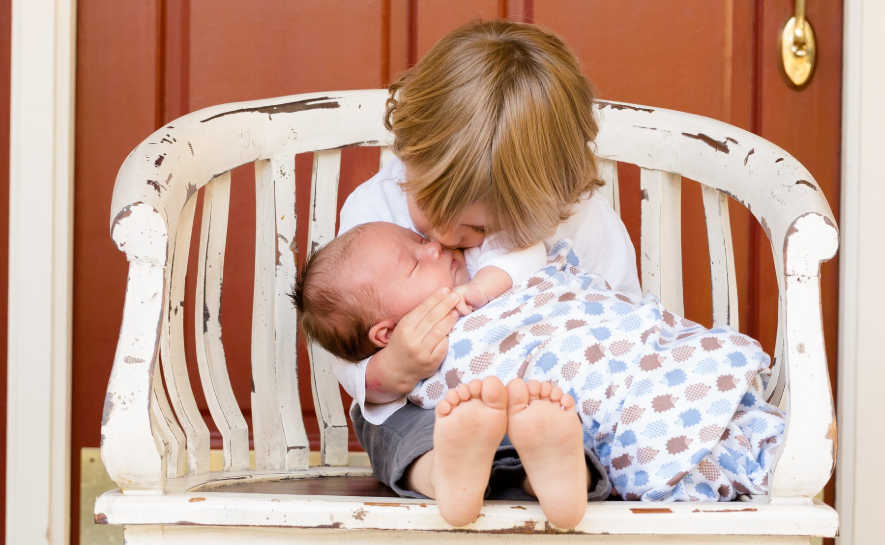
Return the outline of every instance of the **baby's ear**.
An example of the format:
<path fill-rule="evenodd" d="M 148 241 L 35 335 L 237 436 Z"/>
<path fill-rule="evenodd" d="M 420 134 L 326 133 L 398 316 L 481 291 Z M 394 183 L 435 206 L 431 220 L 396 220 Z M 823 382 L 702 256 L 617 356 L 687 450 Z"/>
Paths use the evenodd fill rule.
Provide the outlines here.
<path fill-rule="evenodd" d="M 370 329 L 369 334 L 370 341 L 376 346 L 380 348 L 385 348 L 389 342 L 397 322 L 388 318 L 377 323 Z"/>

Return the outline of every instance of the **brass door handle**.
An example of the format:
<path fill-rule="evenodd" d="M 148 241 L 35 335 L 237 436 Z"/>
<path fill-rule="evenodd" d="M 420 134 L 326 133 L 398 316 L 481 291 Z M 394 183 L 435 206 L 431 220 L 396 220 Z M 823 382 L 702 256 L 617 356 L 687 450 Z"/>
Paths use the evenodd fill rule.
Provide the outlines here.
<path fill-rule="evenodd" d="M 795 89 L 801 89 L 807 85 L 813 73 L 816 61 L 816 43 L 814 33 L 811 25 L 805 16 L 805 0 L 795 0 L 795 15 L 785 22 L 778 37 L 778 45 L 779 65 L 786 82 Z"/>

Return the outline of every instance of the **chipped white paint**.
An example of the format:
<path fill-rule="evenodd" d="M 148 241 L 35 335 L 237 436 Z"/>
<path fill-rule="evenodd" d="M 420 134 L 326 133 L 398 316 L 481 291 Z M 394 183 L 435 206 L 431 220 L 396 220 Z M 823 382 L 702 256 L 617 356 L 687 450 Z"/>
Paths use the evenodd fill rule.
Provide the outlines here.
<path fill-rule="evenodd" d="M 100 496 L 95 505 L 96 517 L 110 524 L 238 526 L 316 528 L 334 528 L 350 530 L 408 530 L 428 532 L 444 532 L 451 529 L 441 518 L 434 502 L 401 498 L 367 498 L 328 496 L 303 496 L 262 494 L 248 499 L 245 495 L 197 492 L 131 497 L 112 491 Z M 588 504 L 587 515 L 572 533 L 590 535 L 644 535 L 654 539 L 667 534 L 715 536 L 737 534 L 764 536 L 817 535 L 833 537 L 836 532 L 838 516 L 831 508 L 817 501 L 809 505 L 773 504 L 765 498 L 756 498 L 747 502 L 717 503 L 694 503 L 601 502 Z M 490 501 L 483 507 L 483 516 L 459 531 L 468 534 L 511 530 L 515 533 L 559 534 L 547 521 L 537 503 L 521 505 L 515 502 Z"/>
<path fill-rule="evenodd" d="M 381 124 L 385 90 L 306 95 L 214 107 L 185 116 L 154 134 L 128 157 L 118 176 L 112 207 L 112 236 L 131 263 L 123 325 L 108 392 L 102 455 L 111 476 L 124 492 L 105 493 L 96 505 L 97 518 L 112 524 L 125 524 L 131 542 L 154 543 L 167 538 L 211 543 L 218 536 L 258 538 L 261 526 L 289 527 L 290 533 L 273 529 L 268 544 L 318 536 L 311 528 L 348 528 L 382 542 L 375 530 L 447 531 L 433 503 L 326 497 L 276 496 L 215 491 L 218 487 L 235 482 L 365 475 L 366 468 L 336 467 L 347 464 L 347 425 L 329 355 L 317 346 L 309 346 L 314 401 L 322 430 L 321 466 L 306 469 L 307 451 L 295 379 L 295 318 L 284 296 L 295 273 L 294 155 L 316 151 L 311 192 L 308 251 L 334 238 L 341 147 L 385 144 L 390 137 Z M 704 186 L 716 323 L 737 323 L 736 294 L 726 194 L 750 209 L 771 241 L 782 304 L 783 398 L 788 417 L 785 444 L 771 477 L 772 494 L 733 504 L 640 505 L 622 502 L 591 505 L 578 531 L 610 543 L 692 542 L 687 532 L 719 543 L 758 542 L 808 543 L 808 536 L 833 536 L 839 523 L 834 510 L 811 499 L 828 479 L 833 466 L 835 432 L 820 316 L 819 263 L 835 253 L 838 235 L 828 206 L 807 170 L 788 154 L 757 136 L 713 120 L 670 111 L 600 101 L 603 121 L 597 143 L 606 197 L 618 211 L 617 162 L 636 164 L 642 169 L 642 248 L 643 290 L 657 293 L 668 307 L 682 313 L 680 214 L 681 176 L 696 180 Z M 159 345 L 172 354 L 170 374 L 178 383 L 175 350 L 181 324 L 174 313 L 187 260 L 177 250 L 188 246 L 194 192 L 229 169 L 248 163 L 256 163 L 257 218 L 252 358 L 254 431 L 258 471 L 233 463 L 233 439 L 226 471 L 201 475 L 199 459 L 190 474 L 166 480 L 163 457 L 176 464 L 174 427 L 161 423 L 161 400 L 153 410 L 159 447 L 153 441 L 149 402 L 154 374 L 151 368 Z M 206 266 L 204 297 L 207 319 L 195 318 L 199 327 L 207 326 L 200 366 L 204 390 L 218 399 L 212 418 L 239 412 L 221 404 L 229 389 L 217 323 L 223 264 L 223 227 L 217 235 L 202 233 L 200 266 Z M 490 502 L 467 534 L 447 534 L 444 539 L 471 535 L 496 539 L 483 533 L 530 533 L 539 540 L 549 530 L 537 506 Z M 207 217 L 226 224 L 226 177 L 207 193 Z M 187 417 L 188 391 L 176 386 L 172 406 Z M 191 453 L 191 433 L 200 441 L 196 418 L 184 425 Z M 241 528 L 232 533 L 218 532 L 223 525 Z M 149 498 L 132 492 L 166 492 Z M 735 542 L 726 535 L 751 534 Z M 379 163 L 391 158 L 385 147 Z M 342 539 L 327 530 L 328 540 Z"/>
<path fill-rule="evenodd" d="M 202 388 L 211 415 L 223 441 L 224 467 L 226 471 L 247 469 L 249 464 L 249 445 L 248 428 L 231 387 L 222 341 L 220 319 L 225 247 L 229 212 L 231 173 L 227 172 L 216 178 L 206 185 L 204 193 L 199 255 L 194 312 L 196 338 L 196 351 Z"/>
<path fill-rule="evenodd" d="M 680 315 L 684 315 L 683 302 L 681 226 L 681 177 L 677 174 L 643 168 L 640 174 L 641 192 L 641 279 L 643 295 L 651 293 L 656 294 L 667 308 Z"/>
<path fill-rule="evenodd" d="M 274 307 L 275 300 L 273 296 L 275 268 L 274 263 L 276 244 L 275 217 L 274 187 L 270 160 L 255 161 L 256 219 L 255 261 L 251 349 L 251 400 L 256 468 L 282 470 L 285 466 L 285 439 L 277 399 L 275 370 Z"/>
<path fill-rule="evenodd" d="M 301 414 L 301 406 L 298 386 L 297 363 L 297 313 L 288 294 L 295 282 L 297 273 L 296 252 L 296 230 L 295 171 L 294 156 L 274 158 L 270 163 L 270 174 L 273 180 L 274 204 L 274 220 L 263 227 L 269 231 L 273 226 L 276 259 L 275 263 L 272 294 L 274 313 L 273 327 L 274 335 L 274 366 L 278 408 L 283 426 L 285 450 L 285 469 L 292 470 L 307 469 L 309 464 L 309 445 Z"/>
<path fill-rule="evenodd" d="M 739 325 L 737 290 L 733 247 L 727 195 L 703 184 L 702 192 L 706 221 L 711 273 L 713 326 L 726 325 L 738 329 Z"/>
<path fill-rule="evenodd" d="M 324 530 L 301 530 L 296 533 L 279 528 L 240 528 L 208 529 L 183 526 L 140 526 L 127 529 L 127 545 L 163 544 L 168 545 L 191 545 L 195 544 L 236 545 L 246 542 L 257 545 L 351 545 L 355 543 L 369 543 L 410 545 L 416 543 L 424 545 L 493 543 L 503 545 L 525 545 L 550 542 L 551 538 L 545 535 L 515 535 L 511 533 L 501 535 L 406 531 L 399 532 L 362 530 L 344 532 Z M 650 542 L 648 537 L 618 536 L 555 535 L 555 543 L 562 544 L 628 545 L 645 544 Z M 715 543 L 723 545 L 807 545 L 812 542 L 808 538 L 798 537 L 736 536 L 716 536 Z M 710 543 L 710 536 L 660 535 L 654 537 L 652 542 L 658 545 L 706 545 Z"/>
<path fill-rule="evenodd" d="M 185 296 L 184 291 L 196 201 L 195 194 L 187 202 L 174 229 L 169 232 L 175 243 L 169 247 L 169 264 L 166 270 L 166 285 L 165 310 L 161 335 L 160 352 L 164 380 L 171 404 L 187 438 L 187 468 L 189 473 L 205 473 L 209 471 L 209 431 L 197 406 L 191 386 L 186 362 L 184 332 Z"/>
<path fill-rule="evenodd" d="M 308 349 L 311 366 L 311 383 L 317 417 L 321 425 L 321 455 L 323 465 L 343 466 L 347 464 L 347 423 L 342 406 L 338 382 L 332 370 L 332 355 L 312 342 Z M 310 221 L 308 235 L 308 246 L 311 252 L 333 239 L 335 235 L 335 224 L 337 212 L 337 193 L 340 171 L 340 150 L 315 153 L 311 190 Z"/>
<path fill-rule="evenodd" d="M 163 445 L 168 478 L 182 477 L 187 471 L 186 440 L 185 435 L 174 416 L 163 387 L 163 383 L 159 365 L 155 361 L 151 408 L 152 426 L 158 446 Z"/>
<path fill-rule="evenodd" d="M 127 491 L 138 492 L 152 491 L 161 492 L 165 483 L 163 452 L 158 450 L 152 432 L 149 414 L 155 363 L 157 356 L 163 310 L 164 270 L 166 263 L 167 230 L 163 219 L 150 204 L 136 203 L 115 214 L 112 227 L 112 236 L 118 248 L 125 248 L 129 265 L 129 269 L 120 335 L 115 355 L 104 406 L 101 433 L 102 460 L 111 479 Z"/>

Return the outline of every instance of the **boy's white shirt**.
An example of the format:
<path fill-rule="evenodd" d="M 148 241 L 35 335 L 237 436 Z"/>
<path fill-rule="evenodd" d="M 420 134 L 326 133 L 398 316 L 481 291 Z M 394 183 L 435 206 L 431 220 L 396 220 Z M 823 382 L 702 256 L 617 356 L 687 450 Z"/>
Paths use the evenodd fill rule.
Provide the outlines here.
<path fill-rule="evenodd" d="M 515 285 L 545 266 L 547 250 L 564 237 L 570 239 L 584 269 L 602 276 L 613 289 L 624 292 L 637 300 L 642 298 L 636 266 L 634 248 L 624 225 L 603 196 L 597 192 L 593 196 L 578 203 L 572 216 L 560 225 L 553 236 L 534 246 L 515 252 L 505 252 L 488 239 L 478 248 L 464 250 L 468 272 L 471 277 L 481 268 L 491 265 L 499 267 L 510 275 Z M 356 188 L 347 199 L 341 210 L 339 224 L 339 235 L 361 224 L 380 221 L 394 223 L 424 236 L 415 226 L 408 212 L 407 197 L 400 184 L 405 180 L 405 169 L 401 161 L 394 158 L 373 177 Z M 364 418 L 372 424 L 379 425 L 407 402 L 406 398 L 382 404 L 365 402 L 365 375 L 368 359 L 356 364 L 333 359 L 333 369 L 339 382 L 360 407 Z"/>

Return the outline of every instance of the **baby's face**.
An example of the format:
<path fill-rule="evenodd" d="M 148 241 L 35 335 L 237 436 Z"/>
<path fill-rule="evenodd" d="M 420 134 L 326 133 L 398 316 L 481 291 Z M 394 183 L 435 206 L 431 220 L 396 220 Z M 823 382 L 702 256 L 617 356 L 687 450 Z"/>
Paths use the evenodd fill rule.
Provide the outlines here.
<path fill-rule="evenodd" d="M 470 282 L 464 262 L 463 254 L 457 250 L 443 249 L 439 243 L 430 241 L 409 230 L 390 223 L 379 223 L 372 225 L 360 240 L 363 265 L 357 269 L 354 280 L 359 284 L 371 286 L 393 319 L 399 320 L 442 287 L 452 288 Z"/>

